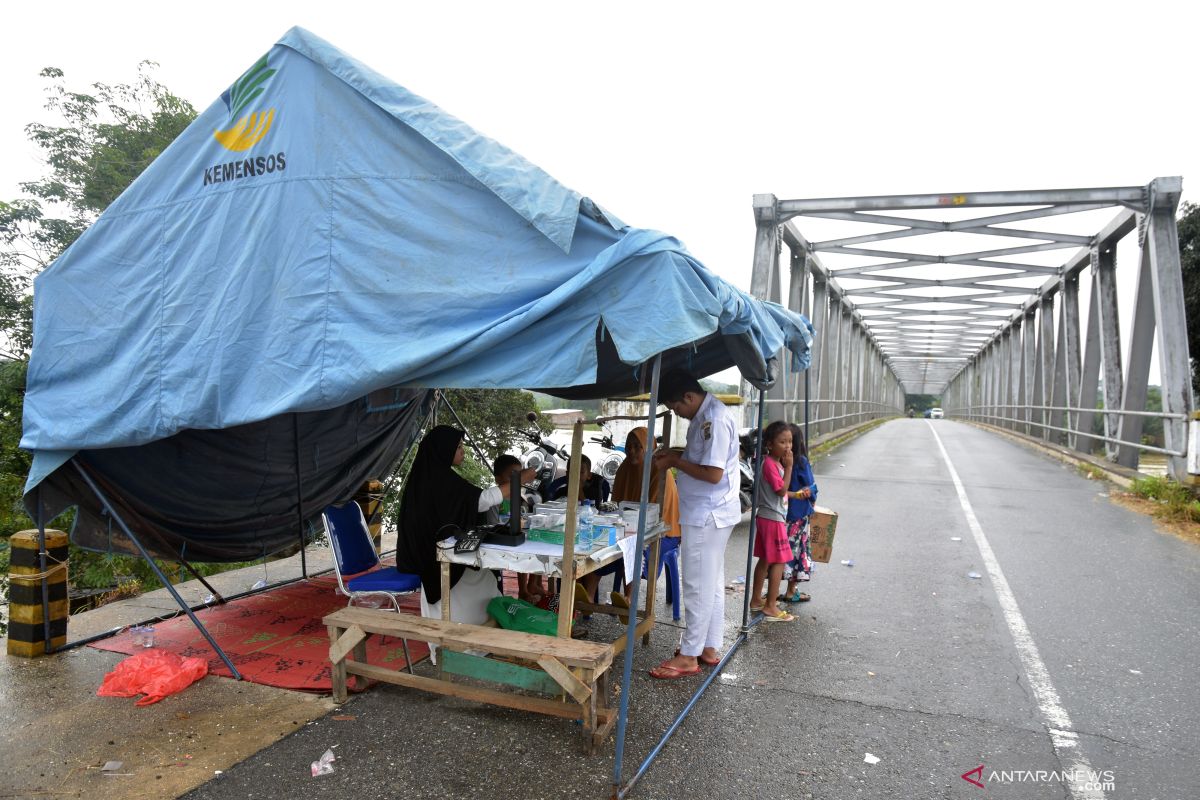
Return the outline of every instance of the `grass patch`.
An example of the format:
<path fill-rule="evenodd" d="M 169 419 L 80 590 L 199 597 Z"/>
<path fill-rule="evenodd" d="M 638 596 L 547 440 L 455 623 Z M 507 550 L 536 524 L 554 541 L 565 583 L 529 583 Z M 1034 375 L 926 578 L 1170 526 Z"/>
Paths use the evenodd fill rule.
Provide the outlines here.
<path fill-rule="evenodd" d="M 1107 474 L 1100 468 L 1092 464 L 1085 462 L 1079 462 L 1076 466 L 1077 472 L 1083 477 L 1089 480 L 1107 480 Z"/>
<path fill-rule="evenodd" d="M 1200 502 L 1189 488 L 1162 476 L 1148 476 L 1134 481 L 1130 488 L 1132 494 L 1143 499 L 1153 501 L 1157 504 L 1155 516 L 1172 521 L 1181 522 L 1200 523 Z"/>

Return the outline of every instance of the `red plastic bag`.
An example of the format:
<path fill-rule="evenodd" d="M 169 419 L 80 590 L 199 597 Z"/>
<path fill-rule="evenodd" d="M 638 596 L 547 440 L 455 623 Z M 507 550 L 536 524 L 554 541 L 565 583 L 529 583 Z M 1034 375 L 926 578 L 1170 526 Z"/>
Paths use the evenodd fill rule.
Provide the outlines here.
<path fill-rule="evenodd" d="M 167 696 L 181 691 L 207 674 L 207 661 L 193 657 L 186 658 L 164 650 L 150 649 L 126 658 L 104 677 L 101 687 L 97 691 L 97 696 L 129 697 L 145 694 L 135 705 L 142 706 L 153 704 Z"/>

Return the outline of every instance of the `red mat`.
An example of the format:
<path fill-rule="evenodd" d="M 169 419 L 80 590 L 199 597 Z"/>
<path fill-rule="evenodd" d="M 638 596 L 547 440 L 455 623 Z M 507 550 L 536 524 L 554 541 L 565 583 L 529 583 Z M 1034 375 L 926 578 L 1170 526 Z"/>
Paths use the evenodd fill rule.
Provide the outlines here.
<path fill-rule="evenodd" d="M 336 593 L 336 578 L 328 575 L 289 585 L 196 612 L 197 616 L 247 681 L 289 689 L 331 692 L 331 667 L 328 656 L 330 642 L 322 618 L 347 604 L 345 597 Z M 181 655 L 207 659 L 210 673 L 231 677 L 230 671 L 187 616 L 183 615 L 155 625 L 155 647 Z M 372 636 L 367 641 L 368 663 L 400 670 L 405 664 L 402 642 L 397 638 Z M 91 644 L 94 648 L 128 654 L 137 652 L 129 631 Z M 419 595 L 415 593 L 400 597 L 402 612 L 419 615 Z M 409 641 L 409 651 L 415 663 L 428 656 L 428 646 L 423 642 Z"/>

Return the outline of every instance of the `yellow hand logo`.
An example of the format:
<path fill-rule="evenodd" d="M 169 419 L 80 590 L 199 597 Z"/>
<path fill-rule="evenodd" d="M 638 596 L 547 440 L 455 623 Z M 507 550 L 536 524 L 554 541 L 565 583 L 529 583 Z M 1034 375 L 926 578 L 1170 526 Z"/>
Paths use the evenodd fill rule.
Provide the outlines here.
<path fill-rule="evenodd" d="M 255 112 L 242 118 L 232 127 L 223 131 L 214 131 L 213 137 L 228 150 L 240 152 L 245 151 L 263 138 L 270 130 L 274 119 L 275 109 L 264 112 Z"/>

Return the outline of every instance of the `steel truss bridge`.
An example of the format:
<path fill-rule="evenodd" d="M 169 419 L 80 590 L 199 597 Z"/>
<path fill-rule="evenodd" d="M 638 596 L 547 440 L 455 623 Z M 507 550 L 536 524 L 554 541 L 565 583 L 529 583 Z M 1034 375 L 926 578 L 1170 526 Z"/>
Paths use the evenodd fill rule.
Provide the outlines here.
<path fill-rule="evenodd" d="M 755 240 L 751 294 L 783 304 L 783 276 L 787 272 L 787 306 L 810 317 L 816 331 L 812 365 L 806 373 L 792 373 L 787 366 L 766 399 L 769 418 L 808 419 L 813 436 L 905 412 L 905 394 L 940 395 L 946 415 L 1007 428 L 1136 469 L 1142 452 L 1165 455 L 1169 473 L 1181 482 L 1200 472 L 1200 434 L 1189 448 L 1193 399 L 1176 219 L 1182 181 L 1166 176 L 1143 186 L 1126 187 L 781 200 L 770 194 L 754 195 Z M 1162 396 L 1162 412 L 1145 411 L 1154 353 Z M 1117 243 L 1136 231 L 1137 253 L 1118 274 Z M 1144 423 L 1153 416 L 1163 420 L 1162 444 L 1143 442 Z M 852 234 L 817 240 L 804 237 L 801 225 Z"/>

